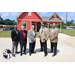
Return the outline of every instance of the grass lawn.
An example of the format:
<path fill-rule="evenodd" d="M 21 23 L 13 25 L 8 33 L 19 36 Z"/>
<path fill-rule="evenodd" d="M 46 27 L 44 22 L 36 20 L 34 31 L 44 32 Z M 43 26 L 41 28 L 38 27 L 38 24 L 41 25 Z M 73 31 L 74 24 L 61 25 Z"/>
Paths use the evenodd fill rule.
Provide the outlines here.
<path fill-rule="evenodd" d="M 61 32 L 62 33 L 72 36 L 75 36 L 75 29 L 72 30 L 68 29 L 62 29 Z M 0 31 L 0 37 L 11 37 L 11 30 L 7 30 L 9 31 Z M 38 32 L 37 35 L 36 37 L 38 37 Z M 28 33 L 27 36 L 28 38 Z"/>
<path fill-rule="evenodd" d="M 11 37 L 11 30 L 7 30 L 9 31 L 0 31 L 0 37 Z M 38 36 L 38 32 L 36 36 L 37 38 Z M 28 38 L 28 33 L 27 36 Z"/>
<path fill-rule="evenodd" d="M 9 31 L 0 31 L 0 37 L 10 37 L 11 35 L 11 30 L 7 30 Z"/>
<path fill-rule="evenodd" d="M 75 29 L 62 29 L 61 32 L 62 33 L 66 34 L 70 36 L 75 36 Z"/>

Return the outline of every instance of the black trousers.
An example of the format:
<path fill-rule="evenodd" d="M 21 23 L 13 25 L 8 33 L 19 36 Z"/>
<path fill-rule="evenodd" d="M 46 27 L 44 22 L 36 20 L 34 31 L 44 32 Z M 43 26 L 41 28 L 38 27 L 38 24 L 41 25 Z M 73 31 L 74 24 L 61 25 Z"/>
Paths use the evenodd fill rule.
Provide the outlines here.
<path fill-rule="evenodd" d="M 52 43 L 51 41 L 51 52 L 54 52 L 55 55 L 57 52 L 57 43 Z"/>
<path fill-rule="evenodd" d="M 40 39 L 41 51 L 44 51 L 45 54 L 47 54 L 47 41 L 46 41 L 42 43 Z"/>
<path fill-rule="evenodd" d="M 25 42 L 24 44 L 20 44 L 21 56 L 23 53 L 23 47 L 24 49 L 24 55 L 26 52 L 26 47 L 27 43 Z"/>
<path fill-rule="evenodd" d="M 35 48 L 35 43 L 37 42 L 32 42 L 34 43 L 29 43 L 29 53 L 32 54 L 33 53 Z"/>

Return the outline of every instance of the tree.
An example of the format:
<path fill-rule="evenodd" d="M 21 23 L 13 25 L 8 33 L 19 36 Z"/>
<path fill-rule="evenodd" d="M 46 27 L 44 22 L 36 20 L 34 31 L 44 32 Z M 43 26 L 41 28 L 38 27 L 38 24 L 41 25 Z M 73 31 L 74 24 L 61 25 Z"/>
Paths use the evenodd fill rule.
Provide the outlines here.
<path fill-rule="evenodd" d="M 0 24 L 4 24 L 3 17 L 2 19 L 0 15 Z"/>
<path fill-rule="evenodd" d="M 74 20 L 71 20 L 71 24 L 75 23 L 74 22 Z"/>
<path fill-rule="evenodd" d="M 17 25 L 17 23 L 14 19 L 13 21 L 14 25 Z"/>
<path fill-rule="evenodd" d="M 17 22 L 15 20 L 5 19 L 4 22 L 5 25 L 17 25 Z"/>

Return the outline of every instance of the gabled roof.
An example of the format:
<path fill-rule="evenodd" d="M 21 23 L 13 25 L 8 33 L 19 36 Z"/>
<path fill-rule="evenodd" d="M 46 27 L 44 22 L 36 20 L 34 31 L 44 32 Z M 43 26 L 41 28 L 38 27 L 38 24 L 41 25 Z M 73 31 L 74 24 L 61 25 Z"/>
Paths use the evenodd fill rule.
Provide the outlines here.
<path fill-rule="evenodd" d="M 44 21 L 55 22 L 59 22 L 57 21 L 62 22 L 64 21 L 62 19 L 56 12 L 54 13 L 49 17 L 42 17 Z M 60 18 L 51 18 L 54 14 L 55 16 L 55 14 Z"/>
<path fill-rule="evenodd" d="M 52 16 L 56 14 L 62 21 L 62 19 L 56 12 L 54 13 L 49 17 L 50 20 Z"/>
<path fill-rule="evenodd" d="M 21 16 L 24 12 L 22 12 L 17 16 L 16 20 Z M 41 19 L 43 20 L 43 18 L 36 12 Z"/>

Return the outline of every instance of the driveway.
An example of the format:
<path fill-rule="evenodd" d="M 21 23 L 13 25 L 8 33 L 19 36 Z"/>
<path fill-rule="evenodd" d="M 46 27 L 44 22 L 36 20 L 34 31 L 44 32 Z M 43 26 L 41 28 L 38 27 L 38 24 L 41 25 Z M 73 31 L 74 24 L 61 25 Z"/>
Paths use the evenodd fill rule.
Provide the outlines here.
<path fill-rule="evenodd" d="M 45 58 L 44 56 L 44 52 L 39 52 L 40 50 L 40 45 L 39 38 L 35 39 L 37 40 L 35 50 L 36 54 L 31 54 L 33 55 L 29 56 L 29 43 L 27 43 L 27 51 L 26 49 L 27 54 L 22 56 L 19 55 L 21 54 L 16 54 L 16 57 L 13 57 L 8 60 L 3 57 L 3 50 L 6 49 L 10 49 L 10 51 L 12 47 L 12 43 L 11 38 L 0 38 L 0 62 L 75 62 L 75 37 L 71 37 L 67 35 L 60 33 L 58 37 L 59 37 L 58 44 L 58 45 L 57 49 L 58 47 L 57 54 L 55 57 L 52 57 L 53 53 L 49 53 L 51 48 L 50 47 L 50 41 L 48 40 L 47 44 L 47 48 L 48 54 Z M 18 51 L 20 51 L 20 44 L 18 47 Z"/>

